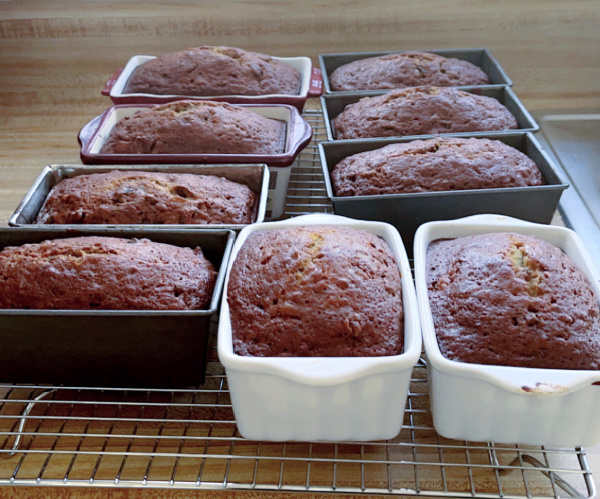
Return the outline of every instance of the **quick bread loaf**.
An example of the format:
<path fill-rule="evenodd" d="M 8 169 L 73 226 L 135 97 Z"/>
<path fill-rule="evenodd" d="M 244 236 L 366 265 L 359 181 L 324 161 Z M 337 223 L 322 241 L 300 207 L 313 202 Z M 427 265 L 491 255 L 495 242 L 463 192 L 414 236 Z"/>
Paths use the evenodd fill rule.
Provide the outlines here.
<path fill-rule="evenodd" d="M 442 355 L 451 360 L 478 364 L 555 369 L 600 369 L 600 309 L 598 299 L 586 276 L 560 248 L 533 236 L 507 232 L 500 232 L 434 241 L 428 247 L 426 260 L 428 295 L 437 339 Z"/>
<path fill-rule="evenodd" d="M 454 58 L 448 58 L 432 53 L 416 51 L 411 51 L 361 59 L 343 65 L 334 70 L 330 77 L 330 84 L 333 91 L 353 91 L 402 88 L 426 85 L 450 86 L 484 85 L 489 83 L 489 78 L 482 69 L 467 61 Z"/>
<path fill-rule="evenodd" d="M 118 121 L 101 149 L 101 154 L 254 154 L 273 155 L 283 153 L 285 145 L 285 122 L 267 118 L 244 107 L 218 102 L 195 100 L 184 100 L 144 108 Z"/>
<path fill-rule="evenodd" d="M 196 310 L 205 308 L 212 296 L 217 274 L 212 264 L 204 257 L 201 248 L 189 248 L 154 242 L 146 239 L 128 239 L 109 237 L 88 236 L 50 240 L 39 243 L 4 248 L 0 253 L 0 309 L 57 309 L 82 310 Z"/>
<path fill-rule="evenodd" d="M 376 356 L 401 354 L 403 347 L 403 315 L 400 273 L 390 249 L 384 241 L 371 233 L 351 228 L 335 226 L 299 226 L 287 228 L 257 231 L 250 234 L 237 256 L 231 270 L 228 288 L 228 302 L 230 310 L 234 352 L 240 355 L 263 356 L 336 357 Z"/>
<path fill-rule="evenodd" d="M 518 125 L 516 118 L 496 99 L 471 93 L 448 87 L 421 86 L 391 91 L 385 94 L 373 97 L 367 97 L 347 106 L 332 122 L 335 139 L 347 139 L 464 132 L 486 131 L 516 129 Z"/>
<path fill-rule="evenodd" d="M 136 68 L 126 83 L 125 92 L 164 95 L 207 96 L 230 95 L 256 95 L 279 94 L 295 95 L 299 94 L 300 74 L 295 68 L 268 55 L 244 50 L 239 48 L 222 46 L 201 46 L 166 54 L 151 60 Z"/>
<path fill-rule="evenodd" d="M 438 137 L 430 139 L 391 144 L 381 148 L 356 154 L 345 158 L 336 165 L 330 174 L 335 196 L 350 196 L 409 193 L 532 186 L 544 184 L 541 173 L 535 162 L 522 152 L 497 140 L 473 138 L 451 138 Z"/>
<path fill-rule="evenodd" d="M 37 224 L 248 224 L 253 222 L 256 212 L 257 196 L 249 187 L 214 175 L 200 175 L 180 173 L 115 171 L 85 175 L 64 179 L 52 188 L 36 219 Z"/>

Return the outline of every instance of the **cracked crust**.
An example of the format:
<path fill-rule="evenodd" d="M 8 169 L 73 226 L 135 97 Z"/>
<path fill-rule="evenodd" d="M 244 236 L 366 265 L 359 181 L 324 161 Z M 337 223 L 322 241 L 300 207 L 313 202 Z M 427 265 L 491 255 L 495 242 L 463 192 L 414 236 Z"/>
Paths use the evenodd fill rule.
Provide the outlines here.
<path fill-rule="evenodd" d="M 353 104 L 348 105 L 332 122 L 335 139 L 345 139 L 464 132 L 516 129 L 518 125 L 516 118 L 496 99 L 477 95 L 452 88 L 442 87 L 423 86 L 406 89 L 393 90 L 383 95 L 364 98 Z"/>
<path fill-rule="evenodd" d="M 217 176 L 152 172 L 130 172 L 112 171 L 107 173 L 82 175 L 61 181 L 50 192 L 36 219 L 37 224 L 250 224 L 255 218 L 257 198 L 249 187 Z"/>
<path fill-rule="evenodd" d="M 284 152 L 285 138 L 285 122 L 267 118 L 242 107 L 219 102 L 203 101 L 177 101 L 166 104 L 145 108 L 117 122 L 101 150 L 102 154 L 257 154 L 276 155 Z"/>
<path fill-rule="evenodd" d="M 335 357 L 396 355 L 403 351 L 403 316 L 400 275 L 392 253 L 383 240 L 367 232 L 336 226 L 306 226 L 274 230 L 256 231 L 249 236 L 238 254 L 231 270 L 228 293 L 235 352 L 240 355 L 269 356 L 330 356 Z"/>
<path fill-rule="evenodd" d="M 451 360 L 481 364 L 539 368 L 568 369 L 600 369 L 600 309 L 598 300 L 587 278 L 571 259 L 556 246 L 535 237 L 512 233 L 493 233 L 448 240 L 438 240 L 431 243 L 427 252 L 427 280 L 429 299 L 439 346 L 443 355 Z"/>
<path fill-rule="evenodd" d="M 227 95 L 260 95 L 275 94 L 298 95 L 300 84 L 300 73 L 294 68 L 267 55 L 243 50 L 238 48 L 221 46 L 201 46 L 163 55 L 147 62 L 134 70 L 125 87 L 124 93 L 143 93 L 161 95 L 210 96 Z"/>
<path fill-rule="evenodd" d="M 213 266 L 203 255 L 199 247 L 194 249 L 153 242 L 146 239 L 128 239 L 91 236 L 85 237 L 58 239 L 15 247 L 5 247 L 0 253 L 0 308 L 18 309 L 121 310 L 163 310 L 202 309 L 210 302 L 217 274 Z"/>
<path fill-rule="evenodd" d="M 472 138 L 437 138 L 393 144 L 374 150 L 356 154 L 345 158 L 336 165 L 331 173 L 332 182 L 336 196 L 350 196 L 407 193 L 531 186 L 544 184 L 543 178 L 536 164 L 527 156 L 516 149 L 496 140 Z"/>
<path fill-rule="evenodd" d="M 414 51 L 357 60 L 337 68 L 330 77 L 331 88 L 336 91 L 347 91 L 389 89 L 427 85 L 448 86 L 483 85 L 490 83 L 487 75 L 478 67 L 466 61 L 454 58 L 448 58 L 431 53 Z"/>

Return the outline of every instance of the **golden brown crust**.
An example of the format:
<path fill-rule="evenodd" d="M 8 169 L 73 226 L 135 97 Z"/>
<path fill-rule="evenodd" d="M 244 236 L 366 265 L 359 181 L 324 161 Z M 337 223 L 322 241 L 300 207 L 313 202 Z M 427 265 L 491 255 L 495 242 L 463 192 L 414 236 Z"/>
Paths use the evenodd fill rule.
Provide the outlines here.
<path fill-rule="evenodd" d="M 373 356 L 400 354 L 403 347 L 403 316 L 400 274 L 391 252 L 383 240 L 367 232 L 349 228 L 332 226 L 307 226 L 255 232 L 248 237 L 238 254 L 231 271 L 228 293 L 235 353 L 242 355 L 273 356 Z"/>
<path fill-rule="evenodd" d="M 552 244 L 532 236 L 513 233 L 492 233 L 449 240 L 440 240 L 432 242 L 427 251 L 427 280 L 429 299 L 439 346 L 443 355 L 452 360 L 479 364 L 561 369 L 600 369 L 600 305 L 588 279 L 569 257 Z"/>
<path fill-rule="evenodd" d="M 146 108 L 121 120 L 115 125 L 101 151 L 102 154 L 255 154 L 276 155 L 284 152 L 285 138 L 285 122 L 264 117 L 246 108 L 221 102 L 183 100 Z"/>
<path fill-rule="evenodd" d="M 163 55 L 136 68 L 126 84 L 125 93 L 143 93 L 161 95 L 210 96 L 229 95 L 256 95 L 279 94 L 295 95 L 299 94 L 300 74 L 296 69 L 265 54 L 247 51 L 238 48 L 221 46 L 201 46 Z"/>
<path fill-rule="evenodd" d="M 146 239 L 127 239 L 108 237 L 91 236 L 50 240 L 37 244 L 27 244 L 17 247 L 7 247 L 0 251 L 0 308 L 22 309 L 123 310 L 162 310 L 203 309 L 210 302 L 216 279 L 216 273 L 212 264 L 204 257 L 200 248 L 188 248 L 153 242 Z"/>
<path fill-rule="evenodd" d="M 523 153 L 497 140 L 470 138 L 449 138 L 437 137 L 431 139 L 392 144 L 379 149 L 356 154 L 345 158 L 336 165 L 331 173 L 332 182 L 336 196 L 345 196 L 391 194 L 476 189 L 518 187 L 540 185 L 544 183 L 542 176 L 536 164 Z"/>
<path fill-rule="evenodd" d="M 357 60 L 337 68 L 330 77 L 331 88 L 336 91 L 350 91 L 403 88 L 426 85 L 448 86 L 486 85 L 490 82 L 485 72 L 478 67 L 466 61 L 454 58 L 447 58 L 433 53 L 413 51 Z"/>
<path fill-rule="evenodd" d="M 155 172 L 111 171 L 112 172 L 78 176 L 61 181 L 50 192 L 36 219 L 38 224 L 248 224 L 254 221 L 256 209 L 257 197 L 247 186 L 217 176 Z"/>
<path fill-rule="evenodd" d="M 518 125 L 516 118 L 499 102 L 495 99 L 462 91 L 455 88 L 425 86 L 405 89 L 393 90 L 381 96 L 363 98 L 359 101 L 346 107 L 333 121 L 334 135 L 336 139 L 345 139 L 412 135 L 516 129 Z"/>

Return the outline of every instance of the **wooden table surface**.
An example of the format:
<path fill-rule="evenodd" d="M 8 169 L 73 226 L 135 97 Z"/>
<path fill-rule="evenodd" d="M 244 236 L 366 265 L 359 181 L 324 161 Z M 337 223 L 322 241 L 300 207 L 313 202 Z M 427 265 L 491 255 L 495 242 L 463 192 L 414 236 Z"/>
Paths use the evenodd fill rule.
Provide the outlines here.
<path fill-rule="evenodd" d="M 0 225 L 4 225 L 43 166 L 50 164 L 80 164 L 77 134 L 81 126 L 111 104 L 100 92 L 108 77 L 134 54 L 159 54 L 205 44 L 236 46 L 280 56 L 308 55 L 316 65 L 318 53 L 419 49 L 488 47 L 512 78 L 517 95 L 530 110 L 570 108 L 600 108 L 600 3 L 596 0 L 544 0 L 489 2 L 485 0 L 415 0 L 259 1 L 118 2 L 114 1 L 4 1 L 0 1 Z M 3 487 L 1 497 L 193 497 L 198 491 L 185 492 L 23 488 Z M 600 456 L 598 448 L 587 450 L 592 469 L 600 475 Z M 230 497 L 262 497 L 267 493 L 226 493 Z"/>

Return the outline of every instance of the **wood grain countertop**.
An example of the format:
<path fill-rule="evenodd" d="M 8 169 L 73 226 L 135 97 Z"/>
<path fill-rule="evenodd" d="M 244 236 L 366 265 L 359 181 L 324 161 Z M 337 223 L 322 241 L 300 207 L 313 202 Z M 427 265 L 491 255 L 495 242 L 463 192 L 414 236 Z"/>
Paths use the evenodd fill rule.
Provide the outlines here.
<path fill-rule="evenodd" d="M 109 76 L 134 54 L 159 54 L 205 44 L 236 46 L 280 56 L 308 55 L 316 65 L 319 53 L 424 49 L 488 47 L 513 80 L 515 92 L 529 110 L 572 108 L 600 108 L 600 3 L 596 0 L 543 0 L 491 2 L 484 0 L 432 0 L 426 3 L 414 0 L 267 1 L 204 1 L 154 2 L 1 0 L 0 5 L 0 225 L 4 225 L 42 168 L 49 164 L 80 165 L 77 134 L 81 126 L 112 104 L 100 92 Z M 19 487 L 1 487 L 2 498 L 43 497 L 166 497 L 179 498 L 212 495 L 259 498 L 273 495 L 267 492 L 191 491 Z M 600 448 L 586 449 L 592 470 L 600 475 Z"/>

